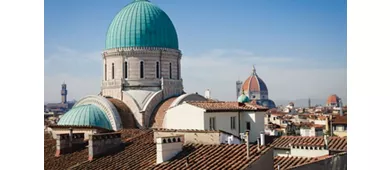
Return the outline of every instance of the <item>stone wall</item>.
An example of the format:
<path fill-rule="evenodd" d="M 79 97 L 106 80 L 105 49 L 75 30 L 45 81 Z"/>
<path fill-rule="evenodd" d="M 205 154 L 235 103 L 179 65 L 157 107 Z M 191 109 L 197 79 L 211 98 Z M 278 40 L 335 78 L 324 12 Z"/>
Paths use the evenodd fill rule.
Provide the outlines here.
<path fill-rule="evenodd" d="M 133 114 L 135 119 L 136 119 L 136 123 L 137 127 L 141 127 L 144 123 L 144 117 L 142 113 L 140 113 L 141 109 L 129 94 L 125 92 L 122 92 L 123 99 L 122 101 L 129 107 Z"/>
<path fill-rule="evenodd" d="M 68 132 L 68 134 L 56 134 L 56 151 L 55 156 L 58 157 L 64 154 L 73 152 L 84 147 L 85 143 L 84 142 L 84 133 L 73 133 L 71 136 Z"/>
<path fill-rule="evenodd" d="M 154 110 L 158 104 L 162 101 L 163 93 L 162 91 L 158 91 L 160 92 L 156 92 L 149 100 L 145 106 L 146 106 L 143 111 L 143 126 L 141 126 L 146 128 L 149 124 L 150 120 L 150 118 L 152 115 Z"/>
<path fill-rule="evenodd" d="M 155 131 L 154 134 L 154 139 L 156 142 L 156 139 L 160 137 L 177 136 L 184 136 L 184 144 L 192 143 L 203 144 L 220 144 L 220 132 L 209 132 L 205 133 L 199 132 L 161 132 Z"/>
<path fill-rule="evenodd" d="M 107 81 L 112 80 L 112 64 L 114 64 L 114 79 L 123 79 L 125 86 L 134 87 L 160 87 L 160 78 L 164 77 L 165 79 L 180 80 L 180 72 L 181 52 L 177 50 L 160 48 L 136 47 L 132 48 L 123 48 L 113 49 L 107 50 L 103 52 L 103 81 Z M 142 78 L 140 77 L 141 73 L 141 65 L 140 67 L 141 60 L 144 64 L 144 77 Z M 160 76 L 157 78 L 156 63 L 159 62 L 159 68 Z M 125 62 L 127 62 L 127 79 L 125 76 Z M 109 86 L 105 86 L 101 88 L 109 88 Z M 105 72 L 105 65 L 107 65 L 107 69 Z M 170 69 L 171 71 L 171 77 L 170 74 Z"/>
<path fill-rule="evenodd" d="M 89 160 L 92 160 L 98 157 L 106 155 L 119 150 L 122 149 L 123 145 L 122 147 L 121 134 L 119 133 L 107 133 L 103 134 L 96 134 L 90 135 L 89 140 L 88 148 L 89 154 Z"/>

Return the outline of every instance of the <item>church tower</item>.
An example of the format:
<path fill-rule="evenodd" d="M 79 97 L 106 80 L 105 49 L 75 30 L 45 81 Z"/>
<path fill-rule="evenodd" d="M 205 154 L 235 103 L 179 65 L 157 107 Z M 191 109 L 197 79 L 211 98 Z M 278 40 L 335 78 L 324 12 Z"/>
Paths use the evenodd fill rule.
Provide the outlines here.
<path fill-rule="evenodd" d="M 61 103 L 63 104 L 67 103 L 67 91 L 65 81 L 62 85 L 61 94 Z"/>
<path fill-rule="evenodd" d="M 241 87 L 243 82 L 239 80 L 237 81 L 236 82 L 236 98 L 238 98 L 241 94 Z"/>

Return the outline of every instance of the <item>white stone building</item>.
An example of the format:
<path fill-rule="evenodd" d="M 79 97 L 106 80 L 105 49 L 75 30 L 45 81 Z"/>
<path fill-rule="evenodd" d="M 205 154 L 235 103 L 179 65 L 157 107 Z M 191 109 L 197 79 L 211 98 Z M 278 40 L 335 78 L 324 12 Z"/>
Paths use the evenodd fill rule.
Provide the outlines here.
<path fill-rule="evenodd" d="M 110 123 L 110 129 L 115 131 L 125 128 L 135 128 L 133 127 L 145 128 L 153 126 L 156 113 L 157 107 L 173 97 L 177 100 L 171 102 L 173 107 L 187 100 L 206 100 L 203 96 L 196 94 L 186 94 L 183 90 L 183 81 L 181 77 L 181 63 L 182 53 L 179 48 L 179 44 L 176 30 L 172 22 L 166 13 L 157 6 L 146 0 L 136 0 L 121 9 L 113 19 L 108 29 L 106 37 L 105 48 L 102 53 L 102 73 L 101 92 L 97 95 L 84 97 L 75 104 L 74 108 L 87 105 L 95 105 L 104 113 L 106 118 Z M 94 126 L 98 127 L 102 123 L 93 119 L 95 113 L 100 113 L 100 110 L 95 112 L 85 113 L 91 121 L 69 120 L 66 122 L 59 122 L 63 125 Z M 153 11 L 152 15 L 149 11 Z"/>
<path fill-rule="evenodd" d="M 261 132 L 264 132 L 264 120 L 265 112 L 269 109 L 265 108 L 261 108 L 254 105 L 235 102 L 226 102 L 206 101 L 200 102 L 185 102 L 182 104 L 171 108 L 167 110 L 163 119 L 162 128 L 173 129 L 186 129 L 209 130 L 222 130 L 237 136 L 249 130 L 250 141 L 255 142 L 260 135 Z"/>

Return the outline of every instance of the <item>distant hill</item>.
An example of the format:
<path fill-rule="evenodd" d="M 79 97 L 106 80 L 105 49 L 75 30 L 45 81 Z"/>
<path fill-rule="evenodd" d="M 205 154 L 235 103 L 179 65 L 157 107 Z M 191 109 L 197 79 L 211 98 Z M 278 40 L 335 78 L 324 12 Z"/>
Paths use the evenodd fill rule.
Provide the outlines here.
<path fill-rule="evenodd" d="M 281 105 L 285 106 L 289 104 L 289 102 L 293 102 L 295 105 L 295 107 L 307 107 L 308 105 L 308 99 L 298 99 L 294 100 L 274 100 L 274 101 L 277 106 Z M 310 99 L 311 101 L 311 106 L 320 105 L 324 106 L 326 104 L 326 100 L 328 99 Z M 343 100 L 343 105 L 346 105 L 347 103 L 346 99 Z"/>

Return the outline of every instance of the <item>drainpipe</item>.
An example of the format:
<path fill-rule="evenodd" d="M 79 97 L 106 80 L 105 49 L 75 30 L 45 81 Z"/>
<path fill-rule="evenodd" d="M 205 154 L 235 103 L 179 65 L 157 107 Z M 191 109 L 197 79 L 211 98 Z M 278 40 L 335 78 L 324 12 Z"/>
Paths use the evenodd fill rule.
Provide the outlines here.
<path fill-rule="evenodd" d="M 238 131 L 239 135 L 241 131 L 240 122 L 240 114 L 241 116 L 240 111 L 238 111 Z"/>

